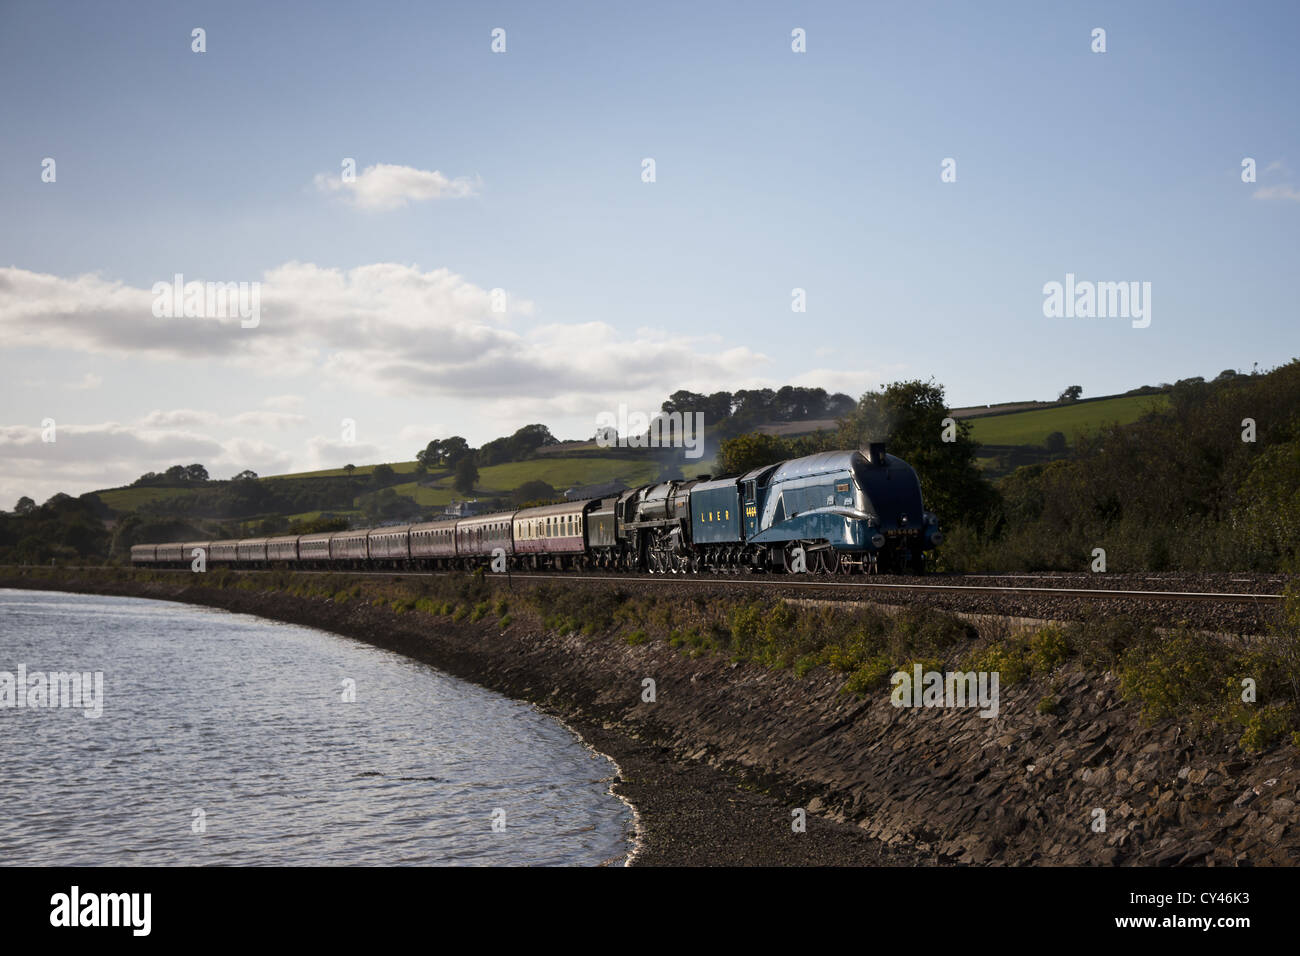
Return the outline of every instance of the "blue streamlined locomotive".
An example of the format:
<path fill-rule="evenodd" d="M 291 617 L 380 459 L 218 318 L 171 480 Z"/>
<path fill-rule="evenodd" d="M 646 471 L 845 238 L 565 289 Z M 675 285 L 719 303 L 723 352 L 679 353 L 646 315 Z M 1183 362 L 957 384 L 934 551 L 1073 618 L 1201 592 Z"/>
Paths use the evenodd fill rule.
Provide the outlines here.
<path fill-rule="evenodd" d="M 918 476 L 908 464 L 873 442 L 866 451 L 827 452 L 759 468 L 740 476 L 670 481 L 629 490 L 618 496 L 412 525 L 299 536 L 134 546 L 132 564 L 183 568 L 201 548 L 206 563 L 239 567 L 442 569 L 479 567 L 532 569 L 601 568 L 668 573 L 762 571 L 854 574 L 884 571 L 924 573 L 925 555 L 942 543 L 937 517 L 924 509 Z"/>

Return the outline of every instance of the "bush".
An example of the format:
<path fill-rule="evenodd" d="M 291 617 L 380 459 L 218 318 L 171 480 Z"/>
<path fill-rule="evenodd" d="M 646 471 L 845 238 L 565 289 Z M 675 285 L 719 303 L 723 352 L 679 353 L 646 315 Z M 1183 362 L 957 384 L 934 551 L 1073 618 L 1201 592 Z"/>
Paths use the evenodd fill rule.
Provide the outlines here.
<path fill-rule="evenodd" d="M 1257 752 L 1265 749 L 1279 739 L 1291 729 L 1292 714 L 1284 704 L 1270 704 L 1254 710 L 1244 722 L 1244 730 L 1240 739 L 1241 746 L 1250 751 Z"/>
<path fill-rule="evenodd" d="M 1029 637 L 1029 657 L 1034 671 L 1049 672 L 1065 660 L 1069 655 L 1070 650 L 1068 641 L 1062 629 L 1055 625 L 1046 625 Z"/>
<path fill-rule="evenodd" d="M 1247 669 L 1244 659 L 1216 640 L 1181 629 L 1169 633 L 1146 636 L 1124 654 L 1119 668 L 1120 688 L 1125 698 L 1140 701 L 1144 720 L 1185 716 L 1202 719 L 1225 716 L 1229 707 L 1235 705 L 1234 693 L 1239 684 L 1237 675 Z"/>
<path fill-rule="evenodd" d="M 882 687 L 887 679 L 895 670 L 889 658 L 883 655 L 879 655 L 861 664 L 843 685 L 842 692 L 863 696 Z"/>
<path fill-rule="evenodd" d="M 1032 670 L 1027 647 L 1023 641 L 1014 640 L 997 642 L 968 656 L 963 665 L 964 670 L 998 673 L 1000 687 L 1008 687 L 1025 679 L 1031 674 Z"/>

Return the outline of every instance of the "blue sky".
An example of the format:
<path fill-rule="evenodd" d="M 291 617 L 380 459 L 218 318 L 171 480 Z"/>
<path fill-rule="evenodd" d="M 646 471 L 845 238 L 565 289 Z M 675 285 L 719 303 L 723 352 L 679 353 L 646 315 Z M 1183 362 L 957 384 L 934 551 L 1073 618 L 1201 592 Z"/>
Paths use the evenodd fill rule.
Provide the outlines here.
<path fill-rule="evenodd" d="M 0 501 L 103 487 L 176 462 L 202 461 L 221 478 L 249 466 L 262 473 L 409 457 L 430 438 L 462 433 L 475 444 L 540 420 L 562 437 L 590 437 L 598 413 L 625 403 L 652 411 L 670 391 L 807 384 L 856 394 L 896 378 L 935 378 L 955 405 L 1051 397 L 1076 382 L 1090 395 L 1294 358 L 1300 187 L 1295 4 L 501 4 L 7 3 L 0 36 L 0 222 Z M 150 287 L 178 272 L 188 280 L 263 283 L 261 325 L 153 316 Z M 1046 319 L 1042 287 L 1070 273 L 1082 280 L 1151 282 L 1151 326 L 1135 330 L 1124 318 Z M 352 157 L 368 192 L 338 186 L 343 158 Z M 1256 160 L 1258 182 L 1241 182 L 1242 158 Z M 957 182 L 940 182 L 940 162 L 956 159 Z M 490 311 L 491 289 L 509 293 L 505 313 Z M 39 441 L 44 418 L 57 420 L 57 442 Z M 806 289 L 807 313 L 791 312 L 793 288 Z M 192 28 L 206 30 L 206 53 L 191 52 Z M 791 52 L 793 28 L 806 30 L 807 53 Z M 1106 29 L 1106 53 L 1090 51 L 1095 27 Z M 41 182 L 43 158 L 56 160 L 56 182 Z M 504 55 L 489 48 L 496 27 L 507 31 Z M 356 421 L 355 444 L 341 439 L 341 419 Z M 656 182 L 641 181 L 643 158 L 655 159 Z"/>

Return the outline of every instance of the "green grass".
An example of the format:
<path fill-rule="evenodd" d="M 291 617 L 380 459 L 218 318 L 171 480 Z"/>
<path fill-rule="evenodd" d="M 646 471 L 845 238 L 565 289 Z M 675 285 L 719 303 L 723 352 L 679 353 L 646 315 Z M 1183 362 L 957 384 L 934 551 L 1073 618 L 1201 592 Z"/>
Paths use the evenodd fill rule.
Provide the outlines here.
<path fill-rule="evenodd" d="M 286 478 L 291 479 L 325 477 L 337 477 L 348 476 L 344 468 L 336 468 L 316 471 L 263 477 L 268 478 Z M 407 474 L 414 473 L 417 463 L 414 461 L 389 463 L 395 472 L 399 474 Z M 371 474 L 378 463 L 365 465 L 357 464 L 353 472 L 353 477 Z"/>
<path fill-rule="evenodd" d="M 433 488 L 421 486 L 416 481 L 393 486 L 394 491 L 398 494 L 412 499 L 422 506 L 441 506 L 449 504 L 453 498 L 461 497 L 449 486 Z"/>
<path fill-rule="evenodd" d="M 561 492 L 576 485 L 598 484 L 621 479 L 630 487 L 653 482 L 658 478 L 660 465 L 648 458 L 587 456 L 565 458 L 542 458 L 484 467 L 472 496 L 507 495 L 527 481 L 542 480 Z M 105 504 L 119 512 L 135 510 L 148 502 L 192 494 L 199 489 L 145 486 L 111 490 L 98 493 Z M 422 507 L 440 509 L 455 500 L 466 497 L 453 489 L 451 475 L 443 474 L 430 485 L 420 484 L 428 477 L 391 486 L 396 493 L 413 500 Z M 266 476 L 263 481 L 303 478 L 344 476 L 343 468 L 288 475 Z M 373 490 L 366 487 L 354 502 L 352 511 L 334 509 L 330 513 L 343 517 L 358 517 L 357 500 Z M 398 462 L 391 465 L 397 474 L 414 476 L 416 462 Z M 290 520 L 310 521 L 321 517 L 320 511 L 285 516 Z M 370 476 L 376 464 L 356 466 L 353 477 Z M 702 467 L 686 469 L 690 474 L 707 469 Z"/>
<path fill-rule="evenodd" d="M 509 492 L 531 480 L 544 481 L 560 492 L 575 485 L 598 484 L 621 478 L 631 487 L 652 482 L 658 477 L 660 465 L 650 460 L 606 459 L 588 457 L 569 458 L 541 458 L 484 467 L 480 469 L 475 491 Z M 446 503 L 456 494 L 452 489 L 452 479 L 447 477 L 438 480 L 431 489 L 419 489 L 423 492 L 444 493 L 448 496 L 428 503 Z M 407 484 L 397 488 L 399 493 L 406 493 Z M 417 498 L 423 504 L 425 499 Z"/>
<path fill-rule="evenodd" d="M 358 518 L 362 515 L 358 509 L 331 509 L 326 512 L 320 510 L 287 515 L 283 516 L 291 522 L 310 522 L 320 519 L 325 513 L 332 517 L 349 518 Z"/>
<path fill-rule="evenodd" d="M 1153 409 L 1164 409 L 1168 403 L 1167 395 L 1119 396 L 1103 400 L 972 419 L 973 436 L 980 444 L 1007 446 L 1042 445 L 1051 432 L 1062 432 L 1072 445 L 1080 432 L 1091 431 L 1112 423 L 1129 424 Z"/>
<path fill-rule="evenodd" d="M 158 500 L 174 498 L 191 494 L 196 489 L 188 488 L 139 486 L 98 492 L 100 499 L 109 507 L 117 511 L 125 511 L 134 510 L 147 503 Z"/>

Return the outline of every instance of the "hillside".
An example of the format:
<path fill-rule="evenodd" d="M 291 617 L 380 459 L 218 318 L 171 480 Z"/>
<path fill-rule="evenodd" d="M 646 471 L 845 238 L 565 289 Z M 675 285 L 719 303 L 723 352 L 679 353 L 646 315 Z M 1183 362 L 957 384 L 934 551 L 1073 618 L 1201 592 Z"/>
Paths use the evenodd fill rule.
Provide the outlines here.
<path fill-rule="evenodd" d="M 724 409 L 728 397 L 748 396 L 749 413 L 716 418 L 705 456 L 686 460 L 680 450 L 598 446 L 594 440 L 556 441 L 542 425 L 531 425 L 473 452 L 497 463 L 479 465 L 472 493 L 457 492 L 450 457 L 426 468 L 414 460 L 365 464 L 272 476 L 243 475 L 229 480 L 209 480 L 202 466 L 175 467 L 165 475 L 149 474 L 130 486 L 107 489 L 38 507 L 30 501 L 1 516 L 0 551 L 45 563 L 51 558 L 119 553 L 133 541 L 285 533 L 424 520 L 442 514 L 453 501 L 475 500 L 483 508 L 510 508 L 524 502 L 558 498 L 574 487 L 636 486 L 667 478 L 718 472 L 714 443 L 730 434 L 762 432 L 781 441 L 838 429 L 838 420 L 827 413 L 845 405 L 846 395 L 822 402 L 814 392 L 790 390 L 784 405 L 773 399 L 770 412 L 789 419 L 756 418 L 754 393 L 674 394 L 685 412 L 704 400 Z M 1114 424 L 1136 427 L 1147 412 L 1170 409 L 1170 396 L 1203 380 L 1187 379 L 1177 385 L 1067 402 L 1017 402 L 952 409 L 950 416 L 970 422 L 978 466 L 986 478 L 999 482 L 1020 467 L 1070 458 L 1088 444 L 1082 439 Z M 545 434 L 548 440 L 534 447 L 511 450 L 502 446 L 529 434 Z"/>
<path fill-rule="evenodd" d="M 1128 424 L 1151 410 L 1167 407 L 1167 394 L 1111 396 L 1066 403 L 1021 402 L 953 409 L 953 417 L 972 420 L 974 438 L 983 445 L 980 464 L 992 478 L 1019 466 L 1066 455 L 1079 435 L 1113 423 Z M 570 441 L 539 448 L 531 459 L 481 467 L 471 499 L 506 501 L 525 483 L 541 481 L 562 494 L 569 487 L 620 482 L 632 488 L 673 472 L 663 453 L 653 449 L 601 448 L 593 441 Z M 390 492 L 409 503 L 410 517 L 430 515 L 467 496 L 455 491 L 450 471 L 419 474 L 416 460 L 387 463 L 400 481 L 376 488 L 372 478 L 379 463 L 261 477 L 257 482 L 274 487 L 284 483 L 317 488 L 330 479 L 350 485 L 327 505 L 293 510 L 273 509 L 242 516 L 243 530 L 270 517 L 303 524 L 332 516 L 352 521 L 366 517 L 366 500 L 378 492 Z M 196 520 L 227 518 L 221 510 L 201 508 L 200 496 L 211 488 L 150 485 L 101 490 L 95 494 L 114 515 L 153 509 Z M 836 427 L 836 420 L 823 418 L 799 422 L 770 423 L 756 429 L 767 434 L 793 436 Z M 715 469 L 711 458 L 681 464 L 682 474 L 709 473 Z M 1065 435 L 1067 450 L 1049 452 L 1043 445 L 1054 431 Z"/>

